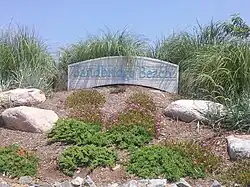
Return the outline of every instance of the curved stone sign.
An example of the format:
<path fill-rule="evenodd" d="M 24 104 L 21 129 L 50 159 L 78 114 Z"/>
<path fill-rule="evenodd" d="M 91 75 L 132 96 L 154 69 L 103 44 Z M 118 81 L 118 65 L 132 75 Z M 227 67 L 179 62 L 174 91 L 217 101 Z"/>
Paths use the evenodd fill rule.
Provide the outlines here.
<path fill-rule="evenodd" d="M 119 84 L 128 84 L 145 86 L 154 88 L 172 93 L 178 93 L 179 68 L 178 65 L 163 61 L 151 58 L 143 57 L 133 57 L 115 56 L 113 57 L 107 57 L 94 59 L 71 64 L 68 67 L 68 90 L 88 88 L 91 88 L 99 86 Z"/>

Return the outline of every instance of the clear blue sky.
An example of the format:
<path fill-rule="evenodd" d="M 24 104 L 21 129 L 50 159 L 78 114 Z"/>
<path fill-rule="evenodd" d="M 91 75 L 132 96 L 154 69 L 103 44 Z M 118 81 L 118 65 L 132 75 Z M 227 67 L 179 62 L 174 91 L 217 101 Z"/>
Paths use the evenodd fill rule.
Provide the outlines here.
<path fill-rule="evenodd" d="M 59 46 L 64 46 L 73 43 L 78 40 L 86 38 L 87 34 L 97 34 L 103 29 L 107 26 L 113 30 L 117 30 L 126 27 L 135 33 L 146 35 L 149 39 L 153 40 L 157 37 L 164 35 L 168 35 L 174 31 L 178 31 L 182 29 L 187 29 L 195 25 L 197 20 L 201 23 L 208 23 L 212 18 L 215 20 L 224 20 L 229 19 L 229 16 L 234 13 L 240 13 L 241 17 L 248 23 L 250 23 L 250 0 L 70 0 L 2 0 L 1 5 L 0 27 L 6 27 L 9 23 L 25 25 L 35 29 L 41 37 L 45 38 L 53 51 Z"/>

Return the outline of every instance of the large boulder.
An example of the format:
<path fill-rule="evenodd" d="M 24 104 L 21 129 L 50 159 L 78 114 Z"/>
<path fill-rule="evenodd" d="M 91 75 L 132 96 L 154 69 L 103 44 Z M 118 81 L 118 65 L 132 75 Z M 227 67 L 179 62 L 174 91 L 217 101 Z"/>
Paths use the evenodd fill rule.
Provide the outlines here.
<path fill-rule="evenodd" d="M 178 100 L 173 102 L 165 109 L 164 114 L 168 117 L 170 117 L 174 119 L 178 119 L 182 121 L 187 122 L 198 121 L 207 122 L 208 120 L 207 116 L 211 116 L 224 115 L 225 113 L 225 107 L 221 104 L 210 101 L 202 100 Z"/>
<path fill-rule="evenodd" d="M 8 107 L 23 106 L 33 106 L 44 102 L 46 99 L 45 95 L 41 90 L 33 88 L 27 89 L 26 89 L 19 88 L 15 89 L 3 92 L 0 93 L 0 105 L 1 105 L 6 108 Z"/>
<path fill-rule="evenodd" d="M 245 158 L 250 158 L 250 135 L 231 135 L 227 137 L 226 136 L 228 147 L 228 153 L 231 159 L 233 160 Z"/>
<path fill-rule="evenodd" d="M 58 116 L 54 111 L 50 110 L 41 109 L 32 107 L 22 106 L 18 106 L 20 107 L 16 107 L 7 109 L 3 112 L 2 111 L 2 116 L 1 116 L 5 127 L 10 129 L 24 131 L 29 132 L 40 133 L 49 131 L 53 126 L 56 121 L 58 120 Z"/>

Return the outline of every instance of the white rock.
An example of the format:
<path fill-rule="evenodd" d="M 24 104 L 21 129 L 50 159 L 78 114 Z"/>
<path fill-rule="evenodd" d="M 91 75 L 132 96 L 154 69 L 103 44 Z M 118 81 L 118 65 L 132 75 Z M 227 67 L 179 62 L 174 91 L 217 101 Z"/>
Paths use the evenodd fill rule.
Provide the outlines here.
<path fill-rule="evenodd" d="M 97 187 L 93 180 L 92 180 L 90 176 L 87 175 L 85 179 L 85 184 L 86 184 L 90 187 Z"/>
<path fill-rule="evenodd" d="M 80 177 L 77 177 L 71 181 L 72 185 L 76 186 L 80 186 L 84 183 L 84 179 Z"/>
<path fill-rule="evenodd" d="M 3 112 L 2 113 L 2 117 L 5 127 L 10 129 L 23 131 L 30 132 L 36 132 L 40 133 L 49 131 L 53 126 L 56 121 L 58 120 L 58 116 L 54 111 L 50 110 L 41 109 L 37 108 L 24 106 L 19 106 L 21 107 L 16 107 L 7 109 Z"/>
<path fill-rule="evenodd" d="M 0 93 L 0 104 L 5 107 L 25 106 L 33 106 L 44 102 L 46 99 L 45 95 L 41 90 L 33 88 L 27 89 L 16 88 L 18 89 L 15 89 L 3 92 Z"/>
<path fill-rule="evenodd" d="M 27 176 L 21 176 L 19 180 L 19 183 L 22 184 L 31 184 L 33 179 L 31 178 L 33 177 Z"/>
<path fill-rule="evenodd" d="M 173 102 L 165 109 L 165 110 L 164 114 L 169 117 L 171 117 L 175 119 L 178 119 L 185 122 L 200 121 L 207 122 L 208 120 L 205 115 L 215 115 L 219 114 L 220 115 L 224 115 L 225 113 L 225 107 L 221 104 L 210 101 L 202 100 L 178 100 Z"/>
<path fill-rule="evenodd" d="M 228 153 L 231 159 L 234 160 L 242 158 L 250 158 L 250 135 L 231 135 L 227 137 L 226 136 L 228 147 Z"/>
<path fill-rule="evenodd" d="M 122 187 L 140 187 L 139 184 L 139 182 L 135 180 L 132 180 L 122 185 Z"/>
<path fill-rule="evenodd" d="M 216 179 L 211 186 L 212 187 L 221 187 L 221 185 Z"/>
<path fill-rule="evenodd" d="M 177 187 L 191 187 L 190 184 L 189 184 L 184 180 L 186 179 L 180 178 L 180 181 L 176 183 Z"/>
<path fill-rule="evenodd" d="M 147 187 L 165 187 L 167 184 L 167 180 L 165 179 L 151 179 L 150 181 L 149 179 L 149 185 L 148 183 Z"/>

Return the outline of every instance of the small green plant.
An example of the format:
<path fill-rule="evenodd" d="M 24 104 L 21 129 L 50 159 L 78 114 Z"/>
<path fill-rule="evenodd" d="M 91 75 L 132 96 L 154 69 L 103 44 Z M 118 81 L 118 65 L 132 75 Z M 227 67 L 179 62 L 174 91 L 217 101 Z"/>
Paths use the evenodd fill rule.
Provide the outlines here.
<path fill-rule="evenodd" d="M 142 92 L 138 92 L 140 93 L 136 93 L 129 97 L 127 101 L 127 104 L 131 106 L 132 104 L 132 106 L 136 105 L 140 107 L 145 109 L 146 110 L 153 112 L 156 110 L 156 106 L 153 100 L 149 95 Z"/>
<path fill-rule="evenodd" d="M 153 114 L 149 112 L 144 110 L 143 108 L 136 107 L 134 108 L 127 108 L 112 119 L 115 124 L 124 126 L 127 125 L 127 126 L 134 125 L 143 126 L 149 132 L 154 135 L 156 132 L 156 128 L 154 122 L 154 118 Z"/>
<path fill-rule="evenodd" d="M 70 108 L 81 107 L 85 107 L 85 105 L 92 105 L 97 107 L 103 105 L 105 102 L 105 96 L 102 95 L 99 91 L 95 90 L 77 90 L 79 91 L 75 91 L 70 95 L 69 95 L 66 101 L 66 106 Z"/>
<path fill-rule="evenodd" d="M 164 145 L 174 150 L 180 152 L 180 154 L 181 154 L 186 157 L 191 158 L 194 164 L 199 166 L 203 171 L 211 173 L 215 171 L 215 170 L 219 168 L 221 162 L 221 158 L 213 154 L 208 146 L 204 144 L 202 145 L 199 144 L 192 141 L 185 141 L 177 142 L 169 141 Z"/>
<path fill-rule="evenodd" d="M 124 149 L 132 149 L 138 147 L 140 147 L 148 143 L 152 140 L 152 136 L 144 127 L 140 126 L 123 126 L 119 125 L 111 128 L 109 132 L 106 133 L 108 138 L 112 143 L 113 144 L 118 146 L 119 148 Z"/>
<path fill-rule="evenodd" d="M 77 168 L 78 167 L 88 167 L 92 170 L 99 166 L 104 166 L 113 167 L 117 158 L 117 154 L 112 150 L 105 147 L 98 147 L 94 145 L 87 145 L 83 147 L 76 146 L 72 146 L 66 149 L 62 154 L 59 159 L 59 167 L 62 171 L 64 173 L 67 175 L 72 176 Z"/>
<path fill-rule="evenodd" d="M 14 144 L 9 146 L 0 148 L 0 173 L 4 173 L 9 176 L 14 177 L 26 176 L 26 175 L 30 176 L 34 176 L 37 172 L 38 160 L 33 154 L 29 152 L 17 145 Z"/>
<path fill-rule="evenodd" d="M 235 184 L 241 185 L 245 187 L 248 187 L 250 184 L 250 160 L 248 159 L 243 159 L 245 160 L 240 160 L 233 163 L 233 165 L 226 170 L 226 171 L 221 174 L 220 179 L 225 185 L 229 186 Z"/>
<path fill-rule="evenodd" d="M 204 175 L 202 169 L 197 166 L 195 166 L 190 158 L 184 156 L 178 152 L 166 147 L 162 146 L 150 146 L 146 147 L 143 147 L 132 152 L 128 165 L 127 170 L 129 174 L 133 174 L 140 177 L 145 178 L 154 178 L 163 177 L 171 181 L 176 181 L 183 177 L 189 176 L 192 177 L 203 177 Z"/>
<path fill-rule="evenodd" d="M 89 105 L 80 106 L 76 106 L 72 109 L 70 111 L 69 117 L 72 118 L 76 118 L 74 119 L 80 120 L 87 123 L 97 123 L 101 124 L 102 122 L 102 114 L 100 110 L 100 109 L 95 106 L 91 105 L 87 104 Z"/>
<path fill-rule="evenodd" d="M 152 135 L 143 127 L 139 126 L 114 126 L 108 131 L 102 133 L 101 125 L 97 124 L 85 123 L 84 122 L 68 118 L 70 119 L 62 119 L 58 120 L 53 128 L 48 135 L 49 142 L 62 142 L 67 144 L 71 144 L 81 146 L 88 145 L 92 144 L 98 146 L 110 146 L 115 145 L 122 149 L 138 147 L 142 146 L 147 143 L 152 139 Z"/>
<path fill-rule="evenodd" d="M 101 125 L 97 124 L 87 123 L 74 119 L 69 118 L 67 119 L 59 119 L 56 123 L 55 125 L 49 133 L 48 136 L 50 142 L 56 142 L 54 141 L 63 142 L 68 144 L 83 145 L 87 145 L 88 143 L 92 143 L 91 141 L 92 137 L 101 132 Z"/>

